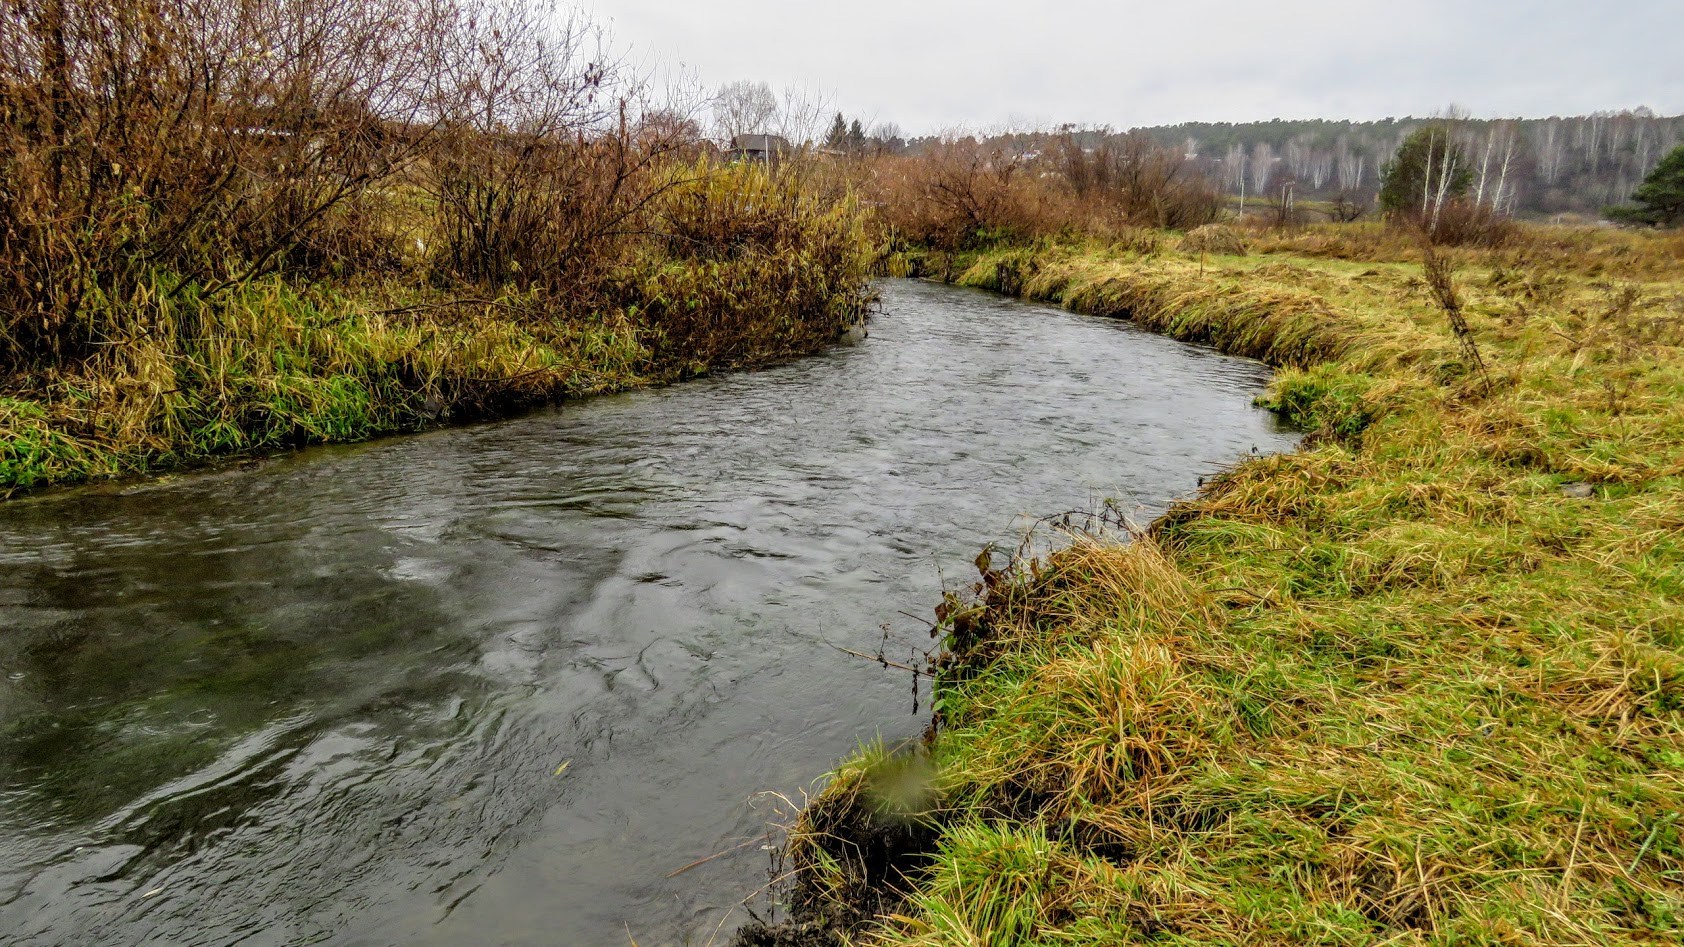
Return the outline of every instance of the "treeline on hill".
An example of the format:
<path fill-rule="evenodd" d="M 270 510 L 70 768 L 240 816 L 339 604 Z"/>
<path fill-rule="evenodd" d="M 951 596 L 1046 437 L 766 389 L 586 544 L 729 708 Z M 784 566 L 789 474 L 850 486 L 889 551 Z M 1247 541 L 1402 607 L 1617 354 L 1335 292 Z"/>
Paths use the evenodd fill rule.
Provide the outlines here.
<path fill-rule="evenodd" d="M 858 216 L 844 182 L 824 169 L 791 161 L 780 168 L 719 162 L 691 122 L 651 104 L 583 21 L 559 21 L 526 0 L 323 0 L 317 3 L 229 4 L 207 0 L 20 0 L 0 6 L 0 495 L 36 484 L 166 466 L 209 455 L 349 438 L 801 352 L 830 340 L 863 310 L 865 252 Z"/>
<path fill-rule="evenodd" d="M 1411 134 L 1432 125 L 1448 125 L 1457 144 L 1493 177 L 1486 197 L 1502 212 L 1525 216 L 1599 215 L 1604 207 L 1624 201 L 1665 154 L 1684 141 L 1684 116 L 1660 117 L 1643 108 L 1635 110 L 1539 119 L 1476 120 L 1453 113 L 1445 118 L 1408 118 L 1370 122 L 1282 121 L 1230 125 L 1193 123 L 1152 129 L 1147 132 L 1160 141 L 1183 146 L 1223 180 L 1227 192 L 1273 195 L 1285 181 L 1294 181 L 1299 192 L 1308 197 L 1371 196 L 1379 191 L 1381 168 Z M 1501 194 L 1495 192 L 1496 177 L 1505 177 Z"/>
<path fill-rule="evenodd" d="M 1684 140 L 1684 116 L 1661 116 L 1640 108 L 1582 116 L 1535 119 L 1478 120 L 1460 116 L 1389 119 L 1365 122 L 1334 120 L 1277 120 L 1247 123 L 1189 123 L 1141 128 L 1124 133 L 1105 128 L 1067 128 L 979 135 L 978 142 L 991 151 L 1034 156 L 1068 135 L 1087 149 L 1141 135 L 1186 157 L 1190 167 L 1212 178 L 1231 199 L 1245 195 L 1253 210 L 1280 200 L 1287 184 L 1296 200 L 1324 202 L 1325 216 L 1336 218 L 1357 209 L 1371 209 L 1380 189 L 1382 169 L 1410 135 L 1437 124 L 1451 126 L 1453 139 L 1491 178 L 1486 198 L 1500 212 L 1526 218 L 1571 214 L 1593 217 L 1626 200 L 1664 156 Z M 904 138 L 893 125 L 883 125 L 856 139 L 850 124 L 845 135 L 832 137 L 861 153 L 920 154 L 943 149 L 951 136 Z"/>
<path fill-rule="evenodd" d="M 832 123 L 827 153 L 849 168 L 876 209 L 890 251 L 949 253 L 1042 238 L 1091 238 L 1143 248 L 1165 240 L 1164 230 L 1189 232 L 1184 239 L 1216 252 L 1232 252 L 1246 231 L 1287 231 L 1318 223 L 1349 223 L 1368 216 L 1384 220 L 1393 243 L 1500 246 L 1514 234 L 1516 195 L 1525 188 L 1516 139 L 1471 136 L 1468 125 L 1453 118 L 1422 124 L 1405 136 L 1392 151 L 1376 156 L 1375 184 L 1357 196 L 1342 190 L 1321 201 L 1289 182 L 1267 197 L 1226 194 L 1220 169 L 1141 130 L 1124 134 L 1072 128 L 1006 139 L 951 135 L 897 151 L 838 116 Z M 1601 212 L 1611 219 L 1636 225 L 1669 226 L 1684 218 L 1684 147 L 1677 146 L 1651 161 L 1648 175 Z M 1378 252 L 1370 238 L 1361 252 Z"/>

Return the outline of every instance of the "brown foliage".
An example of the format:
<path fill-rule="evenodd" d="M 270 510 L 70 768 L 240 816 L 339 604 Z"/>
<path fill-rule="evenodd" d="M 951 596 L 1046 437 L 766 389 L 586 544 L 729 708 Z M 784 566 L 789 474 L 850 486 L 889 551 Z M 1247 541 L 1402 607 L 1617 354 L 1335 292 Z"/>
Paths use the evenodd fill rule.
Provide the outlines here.
<path fill-rule="evenodd" d="M 665 169 L 703 158 L 699 128 L 679 113 L 640 111 L 618 65 L 604 56 L 596 31 L 581 20 L 559 20 L 528 0 L 331 0 L 262 4 L 191 0 L 7 0 L 0 8 L 0 362 L 13 369 L 76 363 L 139 331 L 160 291 L 206 297 L 276 272 L 290 278 L 353 277 L 415 261 L 441 286 L 484 297 L 508 288 L 543 291 L 550 307 L 590 310 L 615 292 L 612 275 L 649 233 L 650 203 L 685 179 Z"/>
<path fill-rule="evenodd" d="M 1052 144 L 1049 161 L 1075 197 L 1077 206 L 1091 208 L 1110 221 L 1124 225 L 1189 230 L 1216 221 L 1222 208 L 1221 196 L 1210 182 L 1195 172 L 1182 154 L 1159 145 L 1143 133 L 1101 136 L 1096 144 L 1085 147 L 1077 136 L 1067 131 Z"/>
<path fill-rule="evenodd" d="M 662 267 L 628 290 L 624 303 L 638 307 L 640 321 L 653 329 L 649 343 L 654 359 L 719 365 L 757 362 L 811 348 L 835 337 L 844 327 L 863 321 L 865 299 L 847 288 L 865 283 L 864 236 L 856 203 L 824 169 L 799 162 L 785 162 L 775 168 L 747 162 L 677 187 L 652 202 L 648 225 L 656 231 L 664 258 L 683 265 Z M 698 169 L 674 169 L 676 178 L 696 178 Z"/>
<path fill-rule="evenodd" d="M 627 222 L 659 192 L 651 172 L 660 160 L 690 140 L 685 123 L 668 120 L 633 124 L 626 101 L 615 97 L 616 76 L 595 45 L 596 33 L 576 22 L 548 28 L 544 11 L 519 4 L 486 6 L 458 19 L 449 32 L 440 108 L 441 133 L 418 177 L 436 216 L 434 266 L 442 279 L 484 286 L 539 287 L 564 296 L 591 292 L 622 254 Z"/>
<path fill-rule="evenodd" d="M 1514 224 L 1509 217 L 1490 208 L 1467 200 L 1447 201 L 1424 230 L 1433 244 L 1447 246 L 1499 247 L 1509 240 L 1514 232 Z"/>
<path fill-rule="evenodd" d="M 434 9 L 414 0 L 331 0 L 308 4 L 229 4 L 200 0 L 12 0 L 0 8 L 0 357 L 23 360 L 83 357 L 106 336 L 98 314 L 126 301 L 160 269 L 209 288 L 258 276 L 288 264 L 322 263 L 364 240 L 347 232 L 358 225 L 357 206 L 373 184 L 391 176 L 428 138 L 423 117 L 438 51 L 426 38 Z"/>
<path fill-rule="evenodd" d="M 968 249 L 1003 239 L 1029 239 L 1071 232 L 1112 238 L 1140 228 L 1192 229 L 1217 220 L 1221 210 L 1220 194 L 1177 152 L 1162 147 L 1141 135 L 1100 135 L 1094 146 L 1069 130 L 1044 140 L 1042 149 L 1015 150 L 965 137 L 945 140 L 916 155 L 880 157 L 865 164 L 863 187 L 879 207 L 882 218 L 896 238 L 909 244 L 947 251 Z"/>
<path fill-rule="evenodd" d="M 1026 157 L 979 143 L 970 137 L 939 142 L 917 157 L 885 157 L 871 164 L 867 185 L 885 220 L 901 238 L 923 246 L 950 250 L 963 249 L 1003 237 L 1032 237 L 1047 228 L 1037 200 L 1039 189 L 1026 173 Z"/>
<path fill-rule="evenodd" d="M 633 218 L 662 188 L 653 172 L 670 147 L 665 141 L 639 142 L 630 135 L 622 118 L 614 132 L 587 139 L 526 133 L 476 134 L 456 130 L 445 136 L 424 180 L 437 216 L 435 265 L 444 280 L 494 286 L 540 287 L 562 296 L 590 292 L 623 257 Z"/>

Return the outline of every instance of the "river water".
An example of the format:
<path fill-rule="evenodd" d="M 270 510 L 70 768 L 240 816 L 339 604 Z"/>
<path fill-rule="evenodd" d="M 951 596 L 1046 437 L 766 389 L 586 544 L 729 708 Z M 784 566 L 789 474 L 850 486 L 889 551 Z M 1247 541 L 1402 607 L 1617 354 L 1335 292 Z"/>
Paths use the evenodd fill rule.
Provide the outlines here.
<path fill-rule="evenodd" d="M 789 799 L 862 740 L 916 735 L 910 675 L 843 654 L 839 647 L 901 659 L 930 641 L 917 620 L 987 541 L 1013 542 L 1029 518 L 1114 498 L 1145 521 L 1222 464 L 1294 441 L 1250 401 L 1268 379 L 1265 368 L 1103 320 L 937 285 L 894 281 L 868 341 L 777 368 L 573 404 L 512 420 L 354 446 L 315 449 L 256 465 L 143 484 L 66 491 L 0 505 L 0 942 L 8 944 L 607 944 L 724 943 L 744 915 L 732 906 L 764 883 L 769 857 L 757 842 L 669 878 L 678 868 L 760 836 Z"/>

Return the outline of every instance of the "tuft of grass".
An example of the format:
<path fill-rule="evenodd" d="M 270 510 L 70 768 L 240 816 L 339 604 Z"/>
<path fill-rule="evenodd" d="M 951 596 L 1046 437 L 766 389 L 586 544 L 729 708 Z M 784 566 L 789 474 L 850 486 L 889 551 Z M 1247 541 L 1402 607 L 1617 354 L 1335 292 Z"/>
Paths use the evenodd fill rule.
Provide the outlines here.
<path fill-rule="evenodd" d="M 949 650 L 939 663 L 937 731 L 927 751 L 938 792 L 935 843 L 908 860 L 911 889 L 854 935 L 867 944 L 1558 944 L 1675 942 L 1684 930 L 1684 398 L 1684 279 L 1647 268 L 1658 248 L 1618 233 L 1571 266 L 1553 264 L 1564 238 L 1545 232 L 1538 244 L 1458 256 L 1459 311 L 1486 364 L 1487 385 L 1413 261 L 1307 256 L 1301 242 L 1198 262 L 1196 252 L 1148 257 L 1087 244 L 998 249 L 956 261 L 956 279 L 1105 313 L 1282 365 L 1268 403 L 1314 433 L 1298 453 L 1242 462 L 1129 542 L 1084 541 L 980 582 L 975 603 L 945 607 Z M 1632 266 L 1605 280 L 1610 258 Z"/>

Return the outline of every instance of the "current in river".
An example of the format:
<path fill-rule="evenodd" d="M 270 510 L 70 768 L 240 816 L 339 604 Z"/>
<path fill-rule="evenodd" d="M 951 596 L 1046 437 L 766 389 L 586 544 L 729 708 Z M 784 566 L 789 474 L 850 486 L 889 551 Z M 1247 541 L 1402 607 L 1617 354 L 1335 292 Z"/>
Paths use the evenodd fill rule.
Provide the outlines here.
<path fill-rule="evenodd" d="M 313 449 L 253 465 L 141 483 L 61 491 L 0 505 L 0 943 L 23 945 L 723 944 L 746 915 L 737 905 L 768 881 L 763 833 L 862 740 L 902 740 L 921 731 L 909 675 L 844 652 L 906 657 L 932 645 L 924 623 L 944 586 L 971 580 L 971 559 L 989 541 L 1013 545 L 1034 518 L 1111 501 L 1144 523 L 1211 473 L 1252 453 L 1289 449 L 1296 437 L 1251 402 L 1269 379 L 1266 367 L 1143 332 L 1130 325 L 929 283 L 886 281 L 869 340 L 775 368 L 574 403 L 508 420 L 350 446 Z"/>

